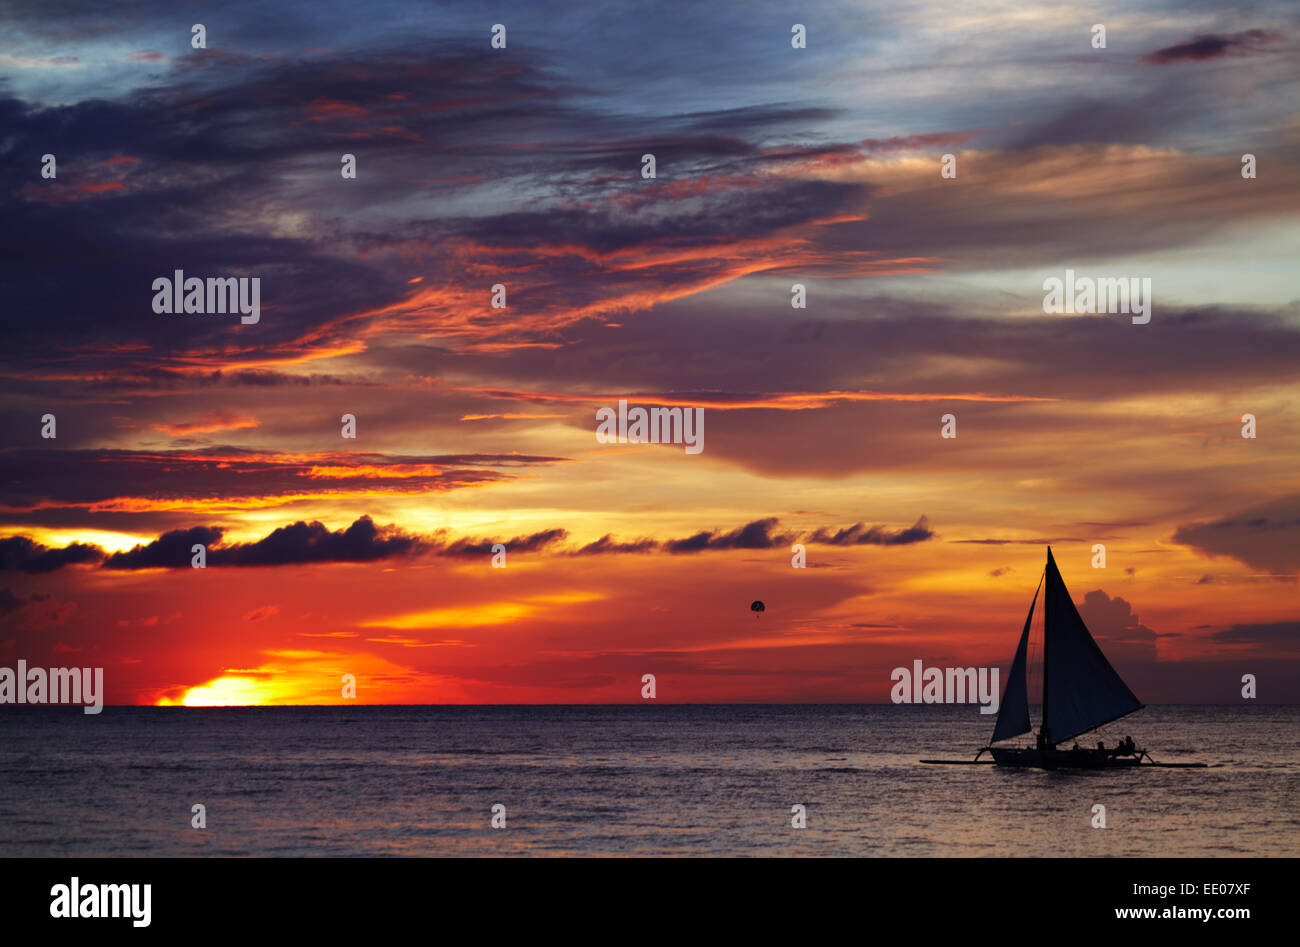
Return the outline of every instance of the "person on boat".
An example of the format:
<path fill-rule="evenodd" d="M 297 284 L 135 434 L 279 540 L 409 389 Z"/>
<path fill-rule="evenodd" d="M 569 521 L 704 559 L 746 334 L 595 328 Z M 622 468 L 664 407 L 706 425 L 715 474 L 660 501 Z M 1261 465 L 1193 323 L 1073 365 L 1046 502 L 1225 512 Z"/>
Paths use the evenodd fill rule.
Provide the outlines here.
<path fill-rule="evenodd" d="M 1120 747 L 1121 751 L 1121 755 L 1134 755 L 1136 750 L 1134 741 L 1132 740 L 1131 736 L 1126 735 Z"/>

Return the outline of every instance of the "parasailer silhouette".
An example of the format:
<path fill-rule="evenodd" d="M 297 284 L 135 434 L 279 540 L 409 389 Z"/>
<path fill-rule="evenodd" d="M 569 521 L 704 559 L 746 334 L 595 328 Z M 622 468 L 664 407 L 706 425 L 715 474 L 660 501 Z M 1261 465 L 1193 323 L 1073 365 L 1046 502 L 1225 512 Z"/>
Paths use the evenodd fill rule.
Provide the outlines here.
<path fill-rule="evenodd" d="M 765 611 L 765 605 L 761 600 L 756 600 L 750 604 L 751 611 L 755 612 L 755 617 L 758 618 L 761 612 Z"/>

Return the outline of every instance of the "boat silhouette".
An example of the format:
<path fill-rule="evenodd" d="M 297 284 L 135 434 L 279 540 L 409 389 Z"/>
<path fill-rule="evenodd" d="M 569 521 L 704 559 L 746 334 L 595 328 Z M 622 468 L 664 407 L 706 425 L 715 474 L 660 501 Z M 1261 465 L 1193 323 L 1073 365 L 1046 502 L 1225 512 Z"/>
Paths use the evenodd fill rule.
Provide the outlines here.
<path fill-rule="evenodd" d="M 1048 546 L 1045 570 L 1035 591 L 1012 662 L 993 734 L 972 760 L 920 760 L 924 763 L 963 765 L 981 763 L 1012 767 L 1103 769 L 1154 766 L 1177 768 L 1204 768 L 1204 763 L 1158 763 L 1129 739 L 1115 748 L 1080 748 L 1077 742 L 1068 750 L 1058 746 L 1144 708 L 1141 702 L 1109 663 L 1077 611 Z M 1042 716 L 1035 746 L 995 745 L 1031 731 L 1027 679 L 1030 630 L 1039 592 L 1043 591 Z M 993 758 L 984 762 L 980 759 L 986 752 Z"/>

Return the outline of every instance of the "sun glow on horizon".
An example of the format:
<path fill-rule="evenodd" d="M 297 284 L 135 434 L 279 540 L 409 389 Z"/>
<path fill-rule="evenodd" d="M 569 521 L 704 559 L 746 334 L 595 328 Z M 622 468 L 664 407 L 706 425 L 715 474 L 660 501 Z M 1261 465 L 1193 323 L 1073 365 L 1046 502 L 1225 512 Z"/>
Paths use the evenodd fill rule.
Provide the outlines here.
<path fill-rule="evenodd" d="M 75 543 L 96 545 L 108 553 L 127 552 L 140 545 L 145 545 L 157 538 L 153 535 L 135 534 L 105 530 L 89 529 L 56 529 L 35 527 L 37 528 L 7 529 L 0 533 L 0 540 L 14 536 L 25 536 L 40 544 L 52 547 L 62 547 Z"/>
<path fill-rule="evenodd" d="M 461 686 L 446 676 L 402 665 L 370 653 L 341 653 L 294 649 L 279 649 L 262 652 L 266 662 L 254 667 L 229 667 L 216 677 L 187 688 L 176 687 L 151 695 L 155 707 L 249 707 L 334 705 L 352 703 L 460 703 L 470 701 Z M 377 642 L 392 647 L 397 643 Z"/>
<path fill-rule="evenodd" d="M 209 707 L 258 706 L 273 703 L 273 696 L 264 684 L 247 677 L 229 676 L 219 678 L 188 689 L 179 701 L 171 701 L 164 698 L 157 703 L 161 706 Z"/>

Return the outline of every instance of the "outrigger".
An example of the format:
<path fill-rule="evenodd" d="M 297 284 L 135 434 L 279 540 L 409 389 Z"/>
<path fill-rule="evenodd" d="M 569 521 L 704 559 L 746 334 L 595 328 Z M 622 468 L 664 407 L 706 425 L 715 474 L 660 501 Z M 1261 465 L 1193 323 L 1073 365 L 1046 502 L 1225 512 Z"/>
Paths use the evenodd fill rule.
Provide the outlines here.
<path fill-rule="evenodd" d="M 1141 767 L 1206 768 L 1206 763 L 1157 763 L 1128 737 L 1120 746 L 1108 749 L 1101 743 L 1095 748 L 1058 749 L 1058 745 L 1139 710 L 1144 706 L 1110 665 L 1076 610 L 1049 548 L 1044 573 L 1035 592 L 1012 663 L 993 734 L 972 760 L 920 760 L 927 764 L 1008 766 L 1013 767 L 1100 769 Z M 1027 653 L 1034 610 L 1044 582 L 1042 719 L 1035 747 L 997 746 L 993 744 L 1033 731 L 1029 715 L 1027 679 Z M 987 752 L 991 760 L 979 759 Z"/>

